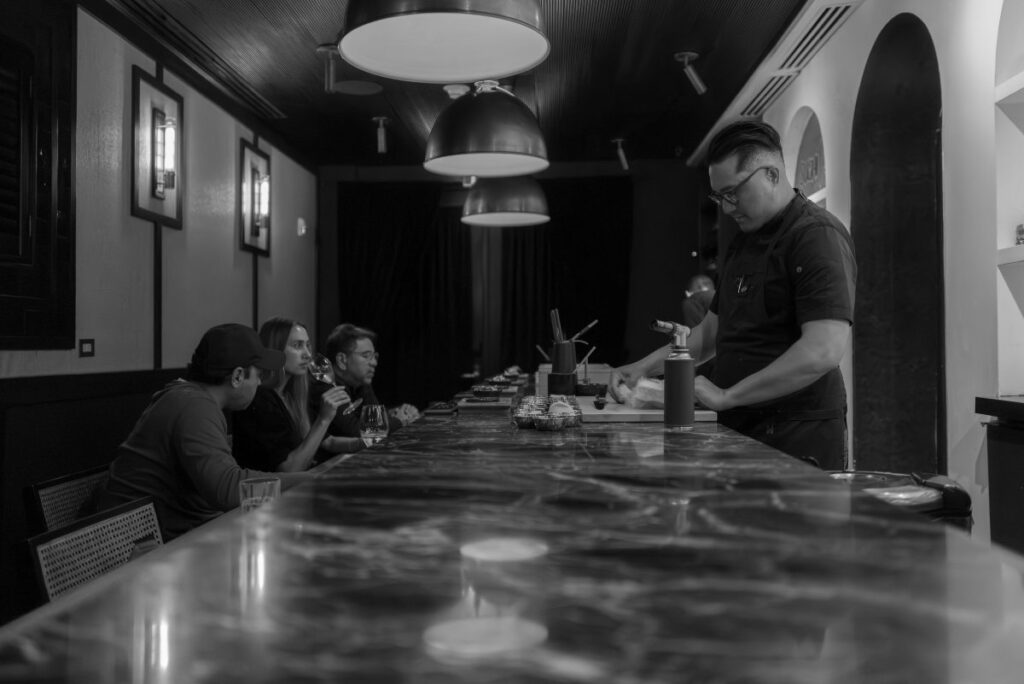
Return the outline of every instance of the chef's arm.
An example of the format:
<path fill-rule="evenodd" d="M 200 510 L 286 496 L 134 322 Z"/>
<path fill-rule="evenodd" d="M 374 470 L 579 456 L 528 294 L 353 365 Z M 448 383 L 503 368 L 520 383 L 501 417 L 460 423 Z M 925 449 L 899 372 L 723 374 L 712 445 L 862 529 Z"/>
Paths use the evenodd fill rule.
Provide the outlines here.
<path fill-rule="evenodd" d="M 630 387 L 634 387 L 638 378 L 655 376 L 663 373 L 663 365 L 669 353 L 671 344 L 656 349 L 641 359 L 613 370 L 610 382 L 610 389 L 623 383 Z M 715 357 L 715 340 L 717 332 L 717 315 L 709 312 L 701 322 L 688 333 L 687 346 L 697 365 Z M 617 397 L 613 389 L 613 396 Z"/>
<path fill-rule="evenodd" d="M 846 348 L 851 326 L 849 321 L 826 319 L 804 323 L 801 327 L 801 337 L 780 356 L 763 369 L 744 378 L 731 387 L 722 389 L 716 387 L 705 379 L 698 378 L 697 395 L 700 401 L 715 411 L 750 405 L 783 397 L 808 386 L 829 371 L 839 365 Z"/>

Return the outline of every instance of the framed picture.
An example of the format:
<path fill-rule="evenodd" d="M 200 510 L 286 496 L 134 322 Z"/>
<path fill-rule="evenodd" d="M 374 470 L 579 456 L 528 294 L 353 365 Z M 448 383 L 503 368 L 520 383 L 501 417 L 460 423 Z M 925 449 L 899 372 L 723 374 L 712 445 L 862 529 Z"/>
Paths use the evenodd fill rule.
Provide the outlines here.
<path fill-rule="evenodd" d="M 131 214 L 176 229 L 182 229 L 182 202 L 184 187 L 183 168 L 183 98 L 137 66 L 132 67 L 132 112 L 134 132 L 132 162 Z"/>
<path fill-rule="evenodd" d="M 269 256 L 270 248 L 270 157 L 243 138 L 241 144 L 240 169 L 238 187 L 241 248 L 265 256 Z"/>

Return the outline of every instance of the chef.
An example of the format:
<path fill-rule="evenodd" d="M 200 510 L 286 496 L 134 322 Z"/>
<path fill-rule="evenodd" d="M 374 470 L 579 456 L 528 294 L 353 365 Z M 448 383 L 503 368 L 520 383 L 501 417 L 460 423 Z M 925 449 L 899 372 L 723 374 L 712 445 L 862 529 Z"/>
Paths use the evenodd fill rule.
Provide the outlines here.
<path fill-rule="evenodd" d="M 718 413 L 719 423 L 827 470 L 844 469 L 846 458 L 846 391 L 838 365 L 846 349 L 853 320 L 856 273 L 854 248 L 850 235 L 838 219 L 793 189 L 786 176 L 779 135 L 770 125 L 754 121 L 738 121 L 723 128 L 713 137 L 708 150 L 710 197 L 741 229 L 725 254 L 719 285 L 707 316 L 692 331 L 688 344 L 697 363 L 716 357 L 713 380 L 700 376 L 695 379 L 696 400 Z M 613 398 L 622 396 L 617 389 L 623 383 L 632 388 L 640 377 L 660 373 L 669 348 L 664 347 L 633 363 L 614 370 L 610 384 Z"/>

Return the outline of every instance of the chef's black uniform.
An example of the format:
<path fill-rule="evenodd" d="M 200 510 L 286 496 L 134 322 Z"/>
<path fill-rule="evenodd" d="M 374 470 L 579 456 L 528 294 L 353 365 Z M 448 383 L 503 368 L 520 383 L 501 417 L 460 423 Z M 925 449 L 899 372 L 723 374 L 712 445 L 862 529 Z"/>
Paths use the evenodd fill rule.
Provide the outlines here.
<path fill-rule="evenodd" d="M 798 193 L 781 213 L 755 232 L 738 234 L 727 251 L 720 284 L 710 310 L 719 316 L 716 349 L 715 384 L 725 389 L 768 365 L 801 337 L 801 324 L 816 320 L 831 319 L 853 321 L 856 265 L 852 239 L 839 220 Z M 846 393 L 841 373 L 836 367 L 807 387 L 782 398 L 719 412 L 718 422 L 791 455 L 814 463 L 827 470 L 843 469 L 846 451 Z"/>

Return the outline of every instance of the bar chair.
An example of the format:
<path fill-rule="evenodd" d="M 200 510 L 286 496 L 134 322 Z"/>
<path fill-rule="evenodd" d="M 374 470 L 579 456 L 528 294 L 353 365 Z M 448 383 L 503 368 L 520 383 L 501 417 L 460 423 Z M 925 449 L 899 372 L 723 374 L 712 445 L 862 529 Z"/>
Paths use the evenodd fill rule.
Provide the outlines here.
<path fill-rule="evenodd" d="M 91 513 L 97 489 L 106 481 L 108 466 L 100 466 L 51 479 L 31 485 L 30 489 L 29 504 L 30 514 L 39 529 L 47 531 L 65 526 L 86 515 Z"/>
<path fill-rule="evenodd" d="M 37 578 L 46 600 L 51 600 L 103 574 L 123 565 L 132 558 L 138 543 L 163 543 L 154 503 L 152 497 L 145 497 L 78 520 L 69 525 L 32 537 L 28 539 Z"/>

